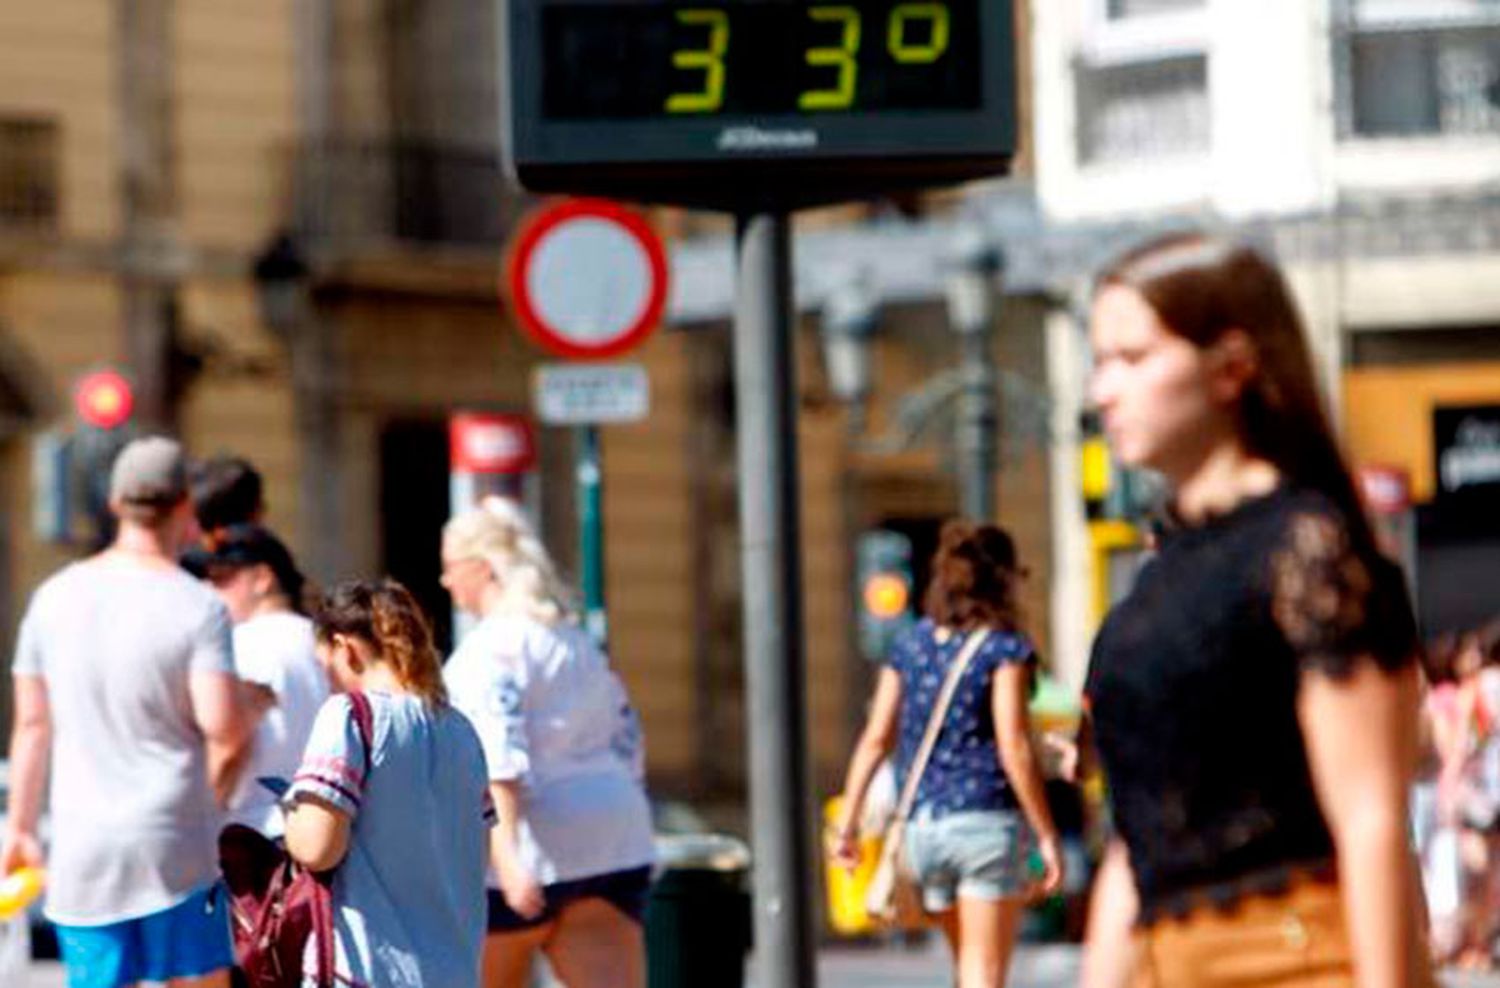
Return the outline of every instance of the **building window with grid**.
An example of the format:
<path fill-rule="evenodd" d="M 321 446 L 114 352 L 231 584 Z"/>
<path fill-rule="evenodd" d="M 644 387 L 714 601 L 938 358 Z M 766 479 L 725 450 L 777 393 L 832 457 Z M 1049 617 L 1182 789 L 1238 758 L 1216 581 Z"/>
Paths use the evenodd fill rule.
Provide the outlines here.
<path fill-rule="evenodd" d="M 1106 11 L 1110 20 L 1119 20 L 1163 14 L 1170 14 L 1203 9 L 1206 5 L 1207 0 L 1106 0 Z"/>
<path fill-rule="evenodd" d="M 1200 54 L 1118 65 L 1092 66 L 1081 61 L 1076 70 L 1078 109 L 1078 159 L 1084 165 L 1128 162 L 1207 151 L 1210 145 L 1210 118 L 1207 81 L 1207 57 Z"/>
<path fill-rule="evenodd" d="M 1344 30 L 1335 36 L 1339 59 L 1345 67 L 1341 129 L 1345 137 L 1387 137 L 1500 135 L 1500 3 L 1495 0 L 1345 0 Z"/>
<path fill-rule="evenodd" d="M 1209 38 L 1207 0 L 1091 0 L 1091 9 L 1074 64 L 1077 160 L 1082 166 L 1128 164 L 1207 152 L 1211 140 L 1208 60 Z"/>
<path fill-rule="evenodd" d="M 59 138 L 57 123 L 42 119 L 0 117 L 0 227 L 51 228 L 55 226 L 59 212 L 58 165 Z"/>

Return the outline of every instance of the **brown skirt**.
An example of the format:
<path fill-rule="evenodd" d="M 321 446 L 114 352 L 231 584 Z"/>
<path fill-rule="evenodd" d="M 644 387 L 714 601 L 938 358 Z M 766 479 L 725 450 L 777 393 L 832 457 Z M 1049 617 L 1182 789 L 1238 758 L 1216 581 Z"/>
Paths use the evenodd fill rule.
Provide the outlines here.
<path fill-rule="evenodd" d="M 1182 919 L 1163 919 L 1137 932 L 1139 965 L 1132 988 L 1353 988 L 1352 957 L 1338 884 L 1328 881 L 1300 880 L 1284 894 L 1247 896 L 1227 912 L 1205 906 L 1194 910 Z M 1425 967 L 1408 979 L 1412 988 L 1428 988 L 1436 983 Z M 1425 964 L 1425 952 L 1416 951 L 1414 963 Z"/>

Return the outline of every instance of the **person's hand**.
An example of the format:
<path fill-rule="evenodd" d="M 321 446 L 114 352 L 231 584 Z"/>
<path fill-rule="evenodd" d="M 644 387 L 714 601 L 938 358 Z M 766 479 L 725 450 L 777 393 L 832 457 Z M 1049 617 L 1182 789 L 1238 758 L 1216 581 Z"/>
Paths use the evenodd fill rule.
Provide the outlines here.
<path fill-rule="evenodd" d="M 827 853 L 832 861 L 852 873 L 860 862 L 860 852 L 857 829 L 850 823 L 831 826 L 828 830 L 826 836 Z"/>
<path fill-rule="evenodd" d="M 501 870 L 499 876 L 500 889 L 507 904 L 513 911 L 524 919 L 531 920 L 541 915 L 545 907 L 545 897 L 541 887 L 529 870 L 519 864 L 514 864 Z"/>
<path fill-rule="evenodd" d="M 8 875 L 23 867 L 43 867 L 44 857 L 39 839 L 34 834 L 20 831 L 7 831 L 0 846 L 0 876 Z"/>
<path fill-rule="evenodd" d="M 1055 834 L 1041 839 L 1037 845 L 1043 868 L 1042 874 L 1034 885 L 1033 894 L 1036 898 L 1044 898 L 1056 893 L 1061 886 L 1064 876 L 1063 856 L 1059 838 Z"/>
<path fill-rule="evenodd" d="M 1073 739 L 1057 732 L 1050 731 L 1041 734 L 1041 745 L 1056 767 L 1057 777 L 1070 783 L 1077 783 L 1080 758 L 1079 747 Z"/>

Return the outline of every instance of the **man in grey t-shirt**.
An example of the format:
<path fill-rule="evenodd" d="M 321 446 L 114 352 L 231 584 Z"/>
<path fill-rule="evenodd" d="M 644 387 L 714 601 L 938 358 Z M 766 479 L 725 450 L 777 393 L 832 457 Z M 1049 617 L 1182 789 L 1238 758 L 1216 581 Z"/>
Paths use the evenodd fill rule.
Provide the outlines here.
<path fill-rule="evenodd" d="M 194 531 L 181 447 L 173 440 L 156 437 L 133 441 L 120 453 L 111 475 L 111 507 L 120 521 L 116 542 L 96 557 L 65 567 L 35 592 L 21 627 L 14 665 L 16 719 L 11 747 L 13 791 L 9 825 L 0 849 L 0 872 L 42 859 L 35 831 L 51 756 L 51 826 L 46 913 L 57 926 L 71 988 L 116 988 L 148 980 L 203 987 L 227 985 L 231 958 L 226 918 L 207 894 L 216 876 L 215 836 L 222 817 L 213 790 L 226 782 L 219 777 L 250 736 L 251 723 L 233 669 L 228 615 L 215 594 L 177 567 L 176 556 Z"/>

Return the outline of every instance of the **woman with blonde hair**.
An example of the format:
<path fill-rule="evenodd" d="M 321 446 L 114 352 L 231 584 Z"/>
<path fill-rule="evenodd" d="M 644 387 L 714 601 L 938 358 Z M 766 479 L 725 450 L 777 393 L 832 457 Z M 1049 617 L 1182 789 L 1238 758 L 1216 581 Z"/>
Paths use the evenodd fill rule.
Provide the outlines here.
<path fill-rule="evenodd" d="M 453 702 L 475 722 L 486 751 L 491 791 L 501 820 L 493 835 L 484 977 L 487 988 L 522 988 L 535 953 L 542 952 L 567 988 L 639 988 L 644 982 L 643 916 L 654 855 L 650 811 L 640 780 L 642 762 L 639 729 L 623 688 L 603 654 L 578 625 L 572 600 L 548 552 L 522 511 L 509 501 L 492 498 L 449 521 L 442 539 L 443 583 L 459 608 L 481 618 L 449 661 L 445 676 Z"/>

